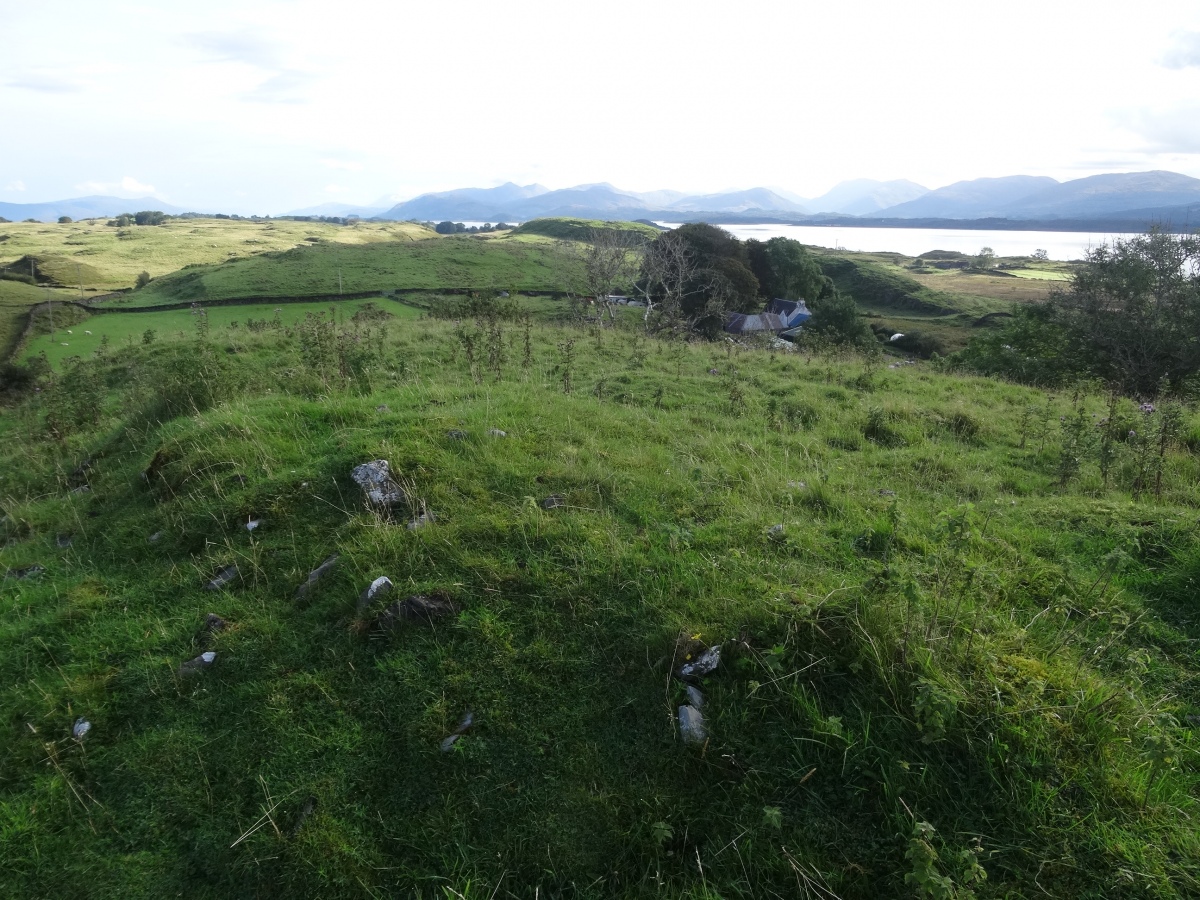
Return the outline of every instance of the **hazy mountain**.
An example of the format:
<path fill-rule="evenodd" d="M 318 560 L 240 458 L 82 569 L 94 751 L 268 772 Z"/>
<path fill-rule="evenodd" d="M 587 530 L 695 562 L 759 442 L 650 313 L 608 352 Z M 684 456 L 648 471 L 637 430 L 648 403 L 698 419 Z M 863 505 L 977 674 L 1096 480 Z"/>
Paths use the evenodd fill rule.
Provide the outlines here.
<path fill-rule="evenodd" d="M 839 213 L 851 215 L 870 215 L 893 206 L 913 200 L 929 193 L 929 189 L 908 180 L 881 181 L 870 179 L 856 179 L 841 182 L 825 194 L 806 202 L 806 206 L 814 212 Z"/>
<path fill-rule="evenodd" d="M 880 217 L 899 218 L 943 218 L 960 219 L 1005 216 L 1004 209 L 1019 200 L 1059 184 L 1055 179 L 1042 176 L 1008 176 L 997 178 L 984 178 L 959 182 L 929 192 L 918 198 L 885 208 L 877 213 Z"/>
<path fill-rule="evenodd" d="M 759 188 L 715 194 L 684 196 L 669 204 L 668 209 L 683 211 L 709 211 L 742 212 L 750 210 L 779 211 L 802 213 L 808 212 L 804 207 L 766 188 Z"/>
<path fill-rule="evenodd" d="M 360 217 L 367 218 L 378 216 L 387 210 L 387 206 L 363 206 L 333 202 L 329 202 L 313 206 L 295 210 L 285 213 L 285 215 L 296 216 Z"/>
<path fill-rule="evenodd" d="M 1087 177 L 1053 185 L 1006 205 L 1001 212 L 1011 218 L 1088 218 L 1125 212 L 1169 208 L 1200 202 L 1200 179 L 1165 171 L 1106 174 Z"/>
<path fill-rule="evenodd" d="M 468 189 L 423 195 L 395 206 L 381 216 L 390 219 L 405 219 L 473 221 L 521 221 L 544 216 L 574 216 L 584 218 L 659 218 L 694 212 L 741 212 L 759 210 L 803 214 L 804 208 L 765 188 L 760 188 L 706 195 L 689 195 L 676 191 L 631 192 L 621 190 L 606 182 L 550 191 L 536 185 L 520 188 L 512 184 L 495 189 Z"/>
<path fill-rule="evenodd" d="M 74 219 L 105 218 L 128 212 L 136 212 L 146 210 L 156 210 L 171 214 L 176 214 L 186 211 L 151 197 L 125 199 L 107 196 L 87 196 L 62 200 L 25 204 L 0 202 L 0 217 L 18 222 L 31 218 L 45 222 L 52 222 L 65 215 Z"/>

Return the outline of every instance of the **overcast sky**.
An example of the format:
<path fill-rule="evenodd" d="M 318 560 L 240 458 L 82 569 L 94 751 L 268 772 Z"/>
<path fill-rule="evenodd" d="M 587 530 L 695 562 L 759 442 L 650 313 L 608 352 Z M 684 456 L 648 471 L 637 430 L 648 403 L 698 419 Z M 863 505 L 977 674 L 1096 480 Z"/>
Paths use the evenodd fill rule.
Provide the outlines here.
<path fill-rule="evenodd" d="M 908 178 L 930 187 L 982 176 L 1043 173 L 1063 180 L 1106 171 L 1168 169 L 1200 177 L 1200 3 L 1195 0 L 946 2 L 669 2 L 609 0 L 596 4 L 518 0 L 275 2 L 134 3 L 117 0 L 0 0 L 0 201 L 33 202 L 96 193 L 158 197 L 177 206 L 214 211 L 273 213 L 329 201 L 364 203 L 457 187 L 538 182 L 552 188 L 603 180 L 634 191 L 667 188 L 696 192 L 769 185 L 812 198 L 849 177 Z"/>

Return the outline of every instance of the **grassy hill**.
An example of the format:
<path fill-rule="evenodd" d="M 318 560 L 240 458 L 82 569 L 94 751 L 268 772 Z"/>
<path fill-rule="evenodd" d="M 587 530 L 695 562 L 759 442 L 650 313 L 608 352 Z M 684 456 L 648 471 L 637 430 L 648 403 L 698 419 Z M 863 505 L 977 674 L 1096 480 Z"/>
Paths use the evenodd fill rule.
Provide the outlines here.
<path fill-rule="evenodd" d="M 230 261 L 221 265 L 192 266 L 152 282 L 146 287 L 112 303 L 130 307 L 177 304 L 242 297 L 291 297 L 338 294 L 339 272 L 344 293 L 406 289 L 438 290 L 443 288 L 549 290 L 560 289 L 563 281 L 562 268 L 579 264 L 557 252 L 554 242 L 497 237 L 449 236 L 435 240 L 355 246 L 320 244 Z"/>
<path fill-rule="evenodd" d="M 14 266 L 24 257 L 33 257 L 38 266 L 54 283 L 78 289 L 81 279 L 85 290 L 104 291 L 131 288 L 140 271 L 158 277 L 192 264 L 220 263 L 233 258 L 286 249 L 315 241 L 352 245 L 422 239 L 436 236 L 430 229 L 411 223 L 360 223 L 349 226 L 287 220 L 206 219 L 170 219 L 163 226 L 118 228 L 106 226 L 105 220 L 89 220 L 68 224 L 0 223 L 0 267 Z"/>
<path fill-rule="evenodd" d="M 1200 714 L 1195 601 L 1200 424 L 1191 410 L 1162 460 L 1162 491 L 1133 487 L 1159 464 L 1155 441 L 1126 436 L 1105 479 L 1083 441 L 1108 412 L 1100 398 L 1055 396 L 916 366 L 652 341 L 635 334 L 512 324 L 310 317 L 277 330 L 217 327 L 172 343 L 112 347 L 0 416 L 1 581 L 0 586 L 0 895 L 93 897 L 238 896 L 919 897 L 921 881 L 962 897 L 1187 897 L 1200 891 L 1195 717 Z M 673 670 L 720 644 L 720 667 L 699 680 L 707 738 L 683 742 L 675 713 L 688 696 Z M 366 507 L 350 470 L 386 458 L 408 498 L 391 523 Z M 454 607 L 447 616 L 385 628 L 384 605 L 419 593 Z M 1149 436 L 1165 419 L 1125 404 L 1116 414 Z M 359 593 L 382 574 L 396 582 L 393 595 L 360 608 Z M 332 573 L 297 597 L 310 572 L 336 552 Z M 180 669 L 205 649 L 217 653 L 210 668 Z M 204 585 L 231 565 L 237 573 L 218 591 Z M 474 725 L 441 751 L 469 712 Z M 427 528 L 404 527 L 421 512 L 434 514 Z"/>
<path fill-rule="evenodd" d="M 617 231 L 630 232 L 651 241 L 661 233 L 659 229 L 643 223 L 593 220 L 564 217 L 549 217 L 531 220 L 524 223 L 514 230 L 515 235 L 539 235 L 564 240 L 587 241 L 597 231 Z"/>

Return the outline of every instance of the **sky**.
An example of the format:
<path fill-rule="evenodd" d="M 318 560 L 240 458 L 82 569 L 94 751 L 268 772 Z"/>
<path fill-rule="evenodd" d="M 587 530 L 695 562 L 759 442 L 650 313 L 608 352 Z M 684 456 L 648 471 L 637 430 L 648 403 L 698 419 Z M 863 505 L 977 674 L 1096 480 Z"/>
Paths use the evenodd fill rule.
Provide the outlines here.
<path fill-rule="evenodd" d="M 700 193 L 765 185 L 813 198 L 846 178 L 909 179 L 933 188 L 964 179 L 1017 174 L 1047 175 L 1063 180 L 1104 172 L 1166 169 L 1200 177 L 1200 4 L 1196 0 L 945 2 L 609 0 L 602 4 L 505 0 L 441 2 L 267 0 L 193 3 L 0 0 L 0 202 L 38 202 L 92 194 L 156 198 L 191 210 L 273 214 L 328 202 L 367 204 L 459 187 L 536 182 L 552 188 L 604 181 L 629 190 L 671 189 Z"/>

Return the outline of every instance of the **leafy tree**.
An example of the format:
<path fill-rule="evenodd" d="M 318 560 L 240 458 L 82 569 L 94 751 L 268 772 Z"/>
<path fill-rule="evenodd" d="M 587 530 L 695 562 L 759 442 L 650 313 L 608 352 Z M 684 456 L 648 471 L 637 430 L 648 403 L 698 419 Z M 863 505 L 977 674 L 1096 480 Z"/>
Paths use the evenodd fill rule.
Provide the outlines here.
<path fill-rule="evenodd" d="M 745 241 L 751 269 L 758 279 L 763 293 L 767 298 L 775 298 L 813 300 L 833 292 L 833 282 L 822 273 L 820 266 L 799 241 L 777 236 L 764 243 L 754 240 Z"/>
<path fill-rule="evenodd" d="M 808 303 L 812 317 L 803 325 L 803 335 L 819 338 L 834 344 L 864 346 L 875 341 L 867 324 L 859 314 L 855 300 L 835 290 Z"/>
<path fill-rule="evenodd" d="M 974 369 L 1041 384 L 1053 384 L 1079 377 L 1099 378 L 1130 395 L 1153 396 L 1164 382 L 1175 389 L 1200 372 L 1200 237 L 1153 232 L 1088 251 L 1086 261 L 1075 273 L 1067 290 L 1055 292 L 1043 305 L 1015 308 L 1012 321 L 998 333 L 974 340 L 960 358 Z"/>
<path fill-rule="evenodd" d="M 134 216 L 134 224 L 141 226 L 155 226 L 163 224 L 167 218 L 162 211 L 148 210 L 137 212 Z"/>
<path fill-rule="evenodd" d="M 990 247 L 982 247 L 979 253 L 973 257 L 971 265 L 973 269 L 981 272 L 985 272 L 994 268 L 996 261 L 995 251 Z"/>
<path fill-rule="evenodd" d="M 69 224 L 73 222 L 72 217 L 64 215 L 57 218 L 57 222 L 60 224 Z"/>
<path fill-rule="evenodd" d="M 151 277 L 147 271 L 141 271 L 136 278 L 135 287 L 139 289 L 143 288 L 149 284 L 151 280 Z"/>

